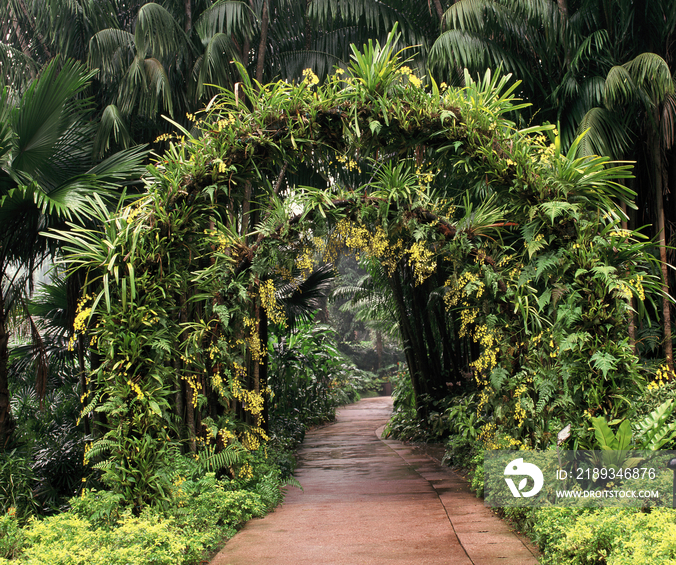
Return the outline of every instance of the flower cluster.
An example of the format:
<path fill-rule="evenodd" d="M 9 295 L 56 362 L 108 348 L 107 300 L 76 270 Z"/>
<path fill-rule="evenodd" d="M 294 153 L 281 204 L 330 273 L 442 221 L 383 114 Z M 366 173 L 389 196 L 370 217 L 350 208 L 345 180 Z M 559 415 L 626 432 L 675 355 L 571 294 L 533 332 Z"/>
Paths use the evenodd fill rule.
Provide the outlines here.
<path fill-rule="evenodd" d="M 89 464 L 89 452 L 91 451 L 92 447 L 92 443 L 86 442 L 84 448 L 84 454 L 83 463 L 85 466 Z"/>
<path fill-rule="evenodd" d="M 284 310 L 276 300 L 274 283 L 271 279 L 267 279 L 260 284 L 259 289 L 259 293 L 262 307 L 265 309 L 269 320 L 273 323 L 286 326 L 286 319 Z"/>
<path fill-rule="evenodd" d="M 637 297 L 639 301 L 643 302 L 645 299 L 645 292 L 642 283 L 644 277 L 640 274 L 633 278 L 629 280 L 629 285 L 634 288 Z"/>
<path fill-rule="evenodd" d="M 630 287 L 623 281 L 618 281 L 614 289 L 617 297 L 626 300 L 630 300 L 632 297 L 632 292 Z"/>
<path fill-rule="evenodd" d="M 522 449 L 524 447 L 522 442 L 503 433 L 499 434 L 496 424 L 491 422 L 483 426 L 479 432 L 478 437 L 483 444 L 486 450 Z"/>
<path fill-rule="evenodd" d="M 203 232 L 205 235 L 210 236 L 214 240 L 217 252 L 222 253 L 226 253 L 235 243 L 225 234 L 215 229 L 212 230 L 204 230 Z"/>
<path fill-rule="evenodd" d="M 482 347 L 482 351 L 478 359 L 470 364 L 476 372 L 478 381 L 480 373 L 488 375 L 498 365 L 499 344 L 497 331 L 489 328 L 485 325 L 480 325 L 475 330 L 472 337 L 475 343 L 479 343 Z"/>
<path fill-rule="evenodd" d="M 430 276 L 436 271 L 436 264 L 434 260 L 434 252 L 427 248 L 424 241 L 417 241 L 407 251 L 411 263 L 413 267 L 416 285 L 420 285 Z"/>
<path fill-rule="evenodd" d="M 306 82 L 311 86 L 317 85 L 319 83 L 319 79 L 312 69 L 308 68 L 303 70 L 302 75 L 304 78 L 304 82 Z"/>
<path fill-rule="evenodd" d="M 526 416 L 526 412 L 521 402 L 521 397 L 527 390 L 527 385 L 522 383 L 523 384 L 518 385 L 514 391 L 514 397 L 515 403 L 514 416 L 517 426 L 520 427 L 525 420 Z"/>
<path fill-rule="evenodd" d="M 250 463 L 247 461 L 240 466 L 238 473 L 238 478 L 243 479 L 248 479 L 253 478 L 253 469 Z"/>
<path fill-rule="evenodd" d="M 236 118 L 234 114 L 227 115 L 228 116 L 217 121 L 216 126 L 217 131 L 219 132 L 223 130 L 228 128 L 236 122 Z"/>
<path fill-rule="evenodd" d="M 444 294 L 444 301 L 447 309 L 450 310 L 452 307 L 457 305 L 463 296 L 469 296 L 471 293 L 473 288 L 482 288 L 483 284 L 480 280 L 480 275 L 471 271 L 466 271 L 454 282 L 448 279 L 445 284 L 445 286 L 451 289 Z M 473 285 L 468 289 L 468 285 Z M 481 282 L 481 284 L 476 284 Z"/>
<path fill-rule="evenodd" d="M 136 395 L 139 400 L 144 398 L 144 394 L 142 390 L 138 384 L 128 379 L 127 383 L 132 391 L 136 393 Z"/>
<path fill-rule="evenodd" d="M 314 263 L 314 251 L 312 245 L 307 245 L 309 246 L 304 246 L 300 254 L 298 254 L 294 262 L 296 267 L 297 268 L 305 273 L 309 273 L 313 269 Z"/>
<path fill-rule="evenodd" d="M 422 82 L 420 78 L 418 78 L 408 66 L 403 66 L 398 69 L 398 74 L 402 76 L 406 76 L 410 84 L 419 89 L 422 85 Z"/>
<path fill-rule="evenodd" d="M 69 338 L 68 349 L 73 352 L 78 334 L 84 334 L 87 329 L 87 324 L 92 311 L 91 306 L 85 306 L 89 301 L 93 299 L 93 296 L 86 294 L 77 302 L 76 314 L 73 325 L 73 335 Z"/>
<path fill-rule="evenodd" d="M 225 398 L 228 396 L 225 388 L 224 383 L 219 371 L 216 371 L 211 377 L 211 385 L 214 390 L 218 393 L 221 398 Z"/>
<path fill-rule="evenodd" d="M 192 376 L 182 376 L 183 380 L 185 380 L 189 387 L 192 393 L 191 396 L 191 403 L 194 409 L 196 408 L 198 403 L 198 397 L 201 390 L 201 383 L 197 382 L 196 377 Z"/>
<path fill-rule="evenodd" d="M 668 382 L 672 380 L 676 376 L 673 371 L 671 371 L 666 364 L 662 364 L 657 370 L 655 376 L 655 380 L 649 383 L 647 389 L 650 391 L 657 390 Z"/>
<path fill-rule="evenodd" d="M 370 230 L 362 224 L 353 222 L 348 219 L 343 219 L 337 224 L 335 228 L 328 246 L 331 249 L 338 249 L 342 243 L 347 247 L 356 251 L 357 261 L 361 252 L 373 257 L 379 258 L 388 269 L 393 268 L 396 264 L 397 257 L 395 257 L 397 251 L 403 246 L 390 246 L 386 233 L 380 225 L 373 230 Z"/>
<path fill-rule="evenodd" d="M 245 315 L 244 320 L 244 326 L 250 329 L 249 335 L 244 340 L 248 345 L 252 360 L 255 362 L 260 362 L 266 354 L 267 350 L 261 342 L 257 327 L 257 321 Z M 238 343 L 242 343 L 242 340 L 238 340 Z"/>
<path fill-rule="evenodd" d="M 336 155 L 336 161 L 344 165 L 345 169 L 348 171 L 355 171 L 360 173 L 362 172 L 358 162 L 351 157 L 340 155 Z M 328 164 L 332 164 L 331 160 Z"/>

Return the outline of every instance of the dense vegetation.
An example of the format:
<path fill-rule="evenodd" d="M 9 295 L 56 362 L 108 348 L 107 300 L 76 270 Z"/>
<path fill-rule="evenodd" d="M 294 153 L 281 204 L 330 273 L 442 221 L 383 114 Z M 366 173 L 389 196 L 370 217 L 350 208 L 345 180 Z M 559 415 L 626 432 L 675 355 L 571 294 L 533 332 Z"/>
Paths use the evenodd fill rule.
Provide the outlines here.
<path fill-rule="evenodd" d="M 671 75 L 674 16 L 665 1 L 642 8 L 629 1 L 434 1 L 425 12 L 406 2 L 305 2 L 67 3 L 13 0 L 1 9 L 3 97 L 0 101 L 0 494 L 3 555 L 57 563 L 85 537 L 100 540 L 101 552 L 84 560 L 124 559 L 123 537 L 141 545 L 159 539 L 156 562 L 195 562 L 239 524 L 276 504 L 306 426 L 330 419 L 336 406 L 377 388 L 377 380 L 340 354 L 326 299 L 334 283 L 330 268 L 348 251 L 365 274 L 334 293 L 354 317 L 372 328 L 380 370 L 386 329 L 403 350 L 389 432 L 406 439 L 444 438 L 451 463 L 474 467 L 473 484 L 482 489 L 481 452 L 488 448 L 550 448 L 564 425 L 572 426 L 567 448 L 595 448 L 592 417 L 631 422 L 640 445 L 638 422 L 672 396 L 669 259 L 674 93 Z M 518 513 L 552 559 L 622 559 L 646 532 L 674 527 L 671 513 L 649 514 L 624 541 L 606 543 L 617 523 L 599 514 Z M 574 532 L 589 532 L 590 547 L 578 540 L 569 548 Z M 46 520 L 18 529 L 30 515 L 51 515 Z M 206 512 L 207 500 L 219 500 L 219 512 Z M 637 166 L 610 160 L 631 157 Z"/>

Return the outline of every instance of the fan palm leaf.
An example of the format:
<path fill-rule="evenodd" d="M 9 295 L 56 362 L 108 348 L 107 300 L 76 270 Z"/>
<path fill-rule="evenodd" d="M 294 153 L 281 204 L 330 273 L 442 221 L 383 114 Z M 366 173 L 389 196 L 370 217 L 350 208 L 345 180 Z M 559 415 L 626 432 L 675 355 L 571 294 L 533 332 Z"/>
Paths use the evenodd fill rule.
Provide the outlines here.
<path fill-rule="evenodd" d="M 280 286 L 275 293 L 276 300 L 285 310 L 287 320 L 291 329 L 296 328 L 299 323 L 311 321 L 315 313 L 322 308 L 335 278 L 332 264 L 326 264 L 316 269 L 307 276 L 296 275 L 293 281 Z"/>

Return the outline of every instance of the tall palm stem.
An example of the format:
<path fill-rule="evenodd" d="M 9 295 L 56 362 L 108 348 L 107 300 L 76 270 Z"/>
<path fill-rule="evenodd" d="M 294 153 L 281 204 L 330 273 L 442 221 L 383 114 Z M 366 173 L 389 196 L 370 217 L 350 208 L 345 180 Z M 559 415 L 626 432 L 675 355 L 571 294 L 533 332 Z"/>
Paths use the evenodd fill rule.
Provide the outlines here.
<path fill-rule="evenodd" d="M 1 286 L 0 288 L 0 449 L 4 449 L 11 435 L 14 428 L 14 423 L 11 413 L 10 400 L 8 386 L 8 368 L 9 352 L 8 347 L 9 335 L 6 317 L 5 302 Z"/>
<path fill-rule="evenodd" d="M 261 33 L 258 51 L 258 56 L 256 74 L 256 80 L 262 83 L 264 70 L 266 48 L 267 44 L 269 22 L 268 1 L 264 0 L 263 4 L 261 20 Z"/>
<path fill-rule="evenodd" d="M 666 189 L 665 182 L 665 165 L 662 155 L 660 140 L 657 129 L 659 121 L 659 106 L 655 106 L 653 113 L 654 126 L 650 128 L 650 150 L 653 161 L 653 169 L 655 177 L 653 183 L 656 206 L 656 215 L 662 278 L 662 302 L 664 345 L 664 352 L 667 366 L 672 373 L 674 366 L 670 308 L 669 299 L 668 270 L 666 240 L 666 232 L 663 195 Z"/>

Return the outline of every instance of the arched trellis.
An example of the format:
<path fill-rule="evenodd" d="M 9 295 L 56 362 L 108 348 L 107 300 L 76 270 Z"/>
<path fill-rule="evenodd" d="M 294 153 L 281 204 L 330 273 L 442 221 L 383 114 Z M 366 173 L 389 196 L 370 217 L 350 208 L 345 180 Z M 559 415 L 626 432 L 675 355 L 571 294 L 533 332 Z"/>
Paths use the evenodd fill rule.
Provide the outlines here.
<path fill-rule="evenodd" d="M 580 391 L 578 380 L 613 379 L 613 386 L 626 391 L 642 379 L 625 335 L 632 298 L 640 298 L 652 279 L 644 248 L 618 229 L 620 201 L 631 205 L 631 193 L 615 181 L 628 175 L 628 167 L 599 158 L 575 158 L 575 144 L 569 155 L 561 155 L 545 135 L 551 126 L 517 132 L 508 115 L 518 110 L 504 79 L 487 75 L 459 90 L 433 84 L 426 89 L 393 52 L 393 35 L 386 45 L 355 51 L 351 69 L 318 86 L 310 71 L 301 84 L 253 84 L 244 73 L 234 93 L 222 92 L 196 121 L 194 135 L 187 131 L 149 170 L 146 195 L 111 215 L 101 203 L 93 203 L 104 228 L 57 234 L 69 244 L 71 266 L 88 270 L 88 291 L 81 304 L 79 318 L 90 320 L 88 335 L 101 360 L 84 392 L 86 414 L 95 409 L 106 417 L 105 433 L 89 454 L 108 455 L 107 478 L 131 499 L 149 501 L 164 488 L 158 468 L 167 463 L 176 441 L 185 439 L 194 450 L 200 434 L 211 455 L 235 441 L 251 450 L 265 440 L 268 320 L 283 321 L 275 296 L 274 279 L 290 279 L 293 266 L 307 269 L 316 255 L 328 260 L 341 244 L 377 259 L 390 280 L 421 418 L 462 370 L 473 377 L 482 392 L 481 410 L 490 411 L 493 422 L 512 425 L 514 442 L 542 446 L 573 404 L 593 412 L 613 412 L 612 402 Z M 456 352 L 443 348 L 453 341 Z"/>

